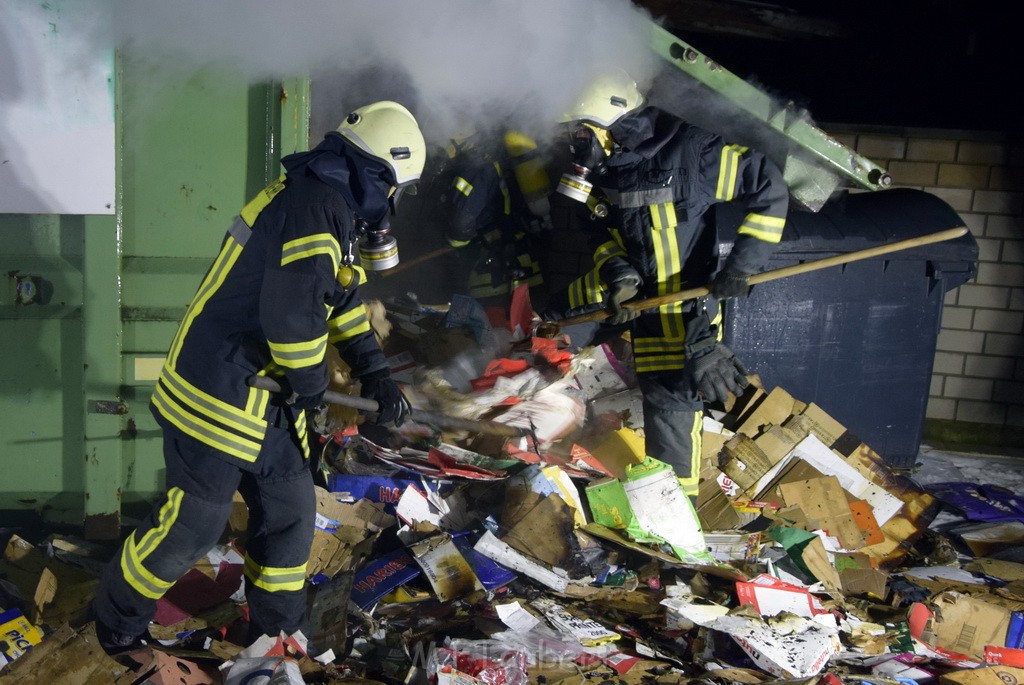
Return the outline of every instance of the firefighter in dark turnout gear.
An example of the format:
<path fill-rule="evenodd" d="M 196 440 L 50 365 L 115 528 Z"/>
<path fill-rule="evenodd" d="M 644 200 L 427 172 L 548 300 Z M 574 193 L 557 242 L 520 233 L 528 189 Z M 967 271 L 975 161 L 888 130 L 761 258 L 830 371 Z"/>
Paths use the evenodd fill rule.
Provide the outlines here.
<path fill-rule="evenodd" d="M 452 171 L 451 187 L 446 194 L 450 199 L 444 236 L 451 246 L 471 251 L 474 262 L 468 274 L 468 294 L 481 301 L 506 304 L 513 289 L 525 283 L 536 296 L 540 296 L 543 279 L 540 262 L 536 253 L 539 234 L 550 228 L 550 183 L 534 140 L 519 131 L 507 130 L 500 135 L 501 142 L 489 147 L 482 132 L 453 142 L 448 149 Z"/>
<path fill-rule="evenodd" d="M 720 318 L 717 300 L 747 296 L 746 276 L 760 270 L 781 239 L 788 208 L 788 191 L 777 166 L 759 152 L 726 141 L 654 106 L 642 107 L 643 98 L 632 79 L 622 72 L 598 78 L 577 100 L 564 120 L 574 126 L 571 136 L 572 167 L 559 184 L 559 192 L 577 200 L 592 202 L 595 195 L 609 207 L 607 219 L 594 230 L 594 269 L 573 282 L 559 304 L 543 312 L 544 318 L 562 318 L 606 307 L 610 324 L 630 323 L 635 364 L 643 396 L 646 454 L 673 466 L 686 493 L 694 499 L 697 493 L 703 402 L 723 401 L 728 390 L 736 394 L 747 384 L 745 368 L 721 341 Z M 708 228 L 704 215 L 716 202 L 743 202 L 747 212 L 734 247 L 710 285 L 713 297 L 667 305 L 640 313 L 621 307 L 625 301 L 671 293 L 706 283 L 707 273 L 698 265 L 717 255 L 695 254 L 695 245 L 715 246 L 717 240 L 699 241 Z"/>
<path fill-rule="evenodd" d="M 250 635 L 289 633 L 304 628 L 306 567 L 313 535 L 316 510 L 304 411 L 320 404 L 328 384 L 326 346 L 333 343 L 362 384 L 362 395 L 380 403 L 379 422 L 400 424 L 409 408 L 371 331 L 358 291 L 365 274 L 352 258 L 359 225 L 384 221 L 396 193 L 419 178 L 425 158 L 424 139 L 412 114 L 399 103 L 381 101 L 356 110 L 313 150 L 284 157 L 285 174 L 250 201 L 231 225 L 174 338 L 151 400 L 151 409 L 164 434 L 167 494 L 127 540 L 104 572 L 93 608 L 101 644 L 110 652 L 137 644 L 153 615 L 157 600 L 217 541 L 225 528 L 235 490 L 243 495 L 249 510 L 244 570 L 246 598 L 250 609 Z M 255 373 L 278 377 L 291 389 L 291 397 L 247 386 L 247 379 Z"/>

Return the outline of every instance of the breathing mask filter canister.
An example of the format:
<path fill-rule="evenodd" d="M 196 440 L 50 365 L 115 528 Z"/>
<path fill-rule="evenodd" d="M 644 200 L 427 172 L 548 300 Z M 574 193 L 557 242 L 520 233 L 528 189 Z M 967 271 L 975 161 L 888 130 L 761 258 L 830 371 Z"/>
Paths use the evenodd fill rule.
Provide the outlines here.
<path fill-rule="evenodd" d="M 599 172 L 607 156 L 607 147 L 610 147 L 610 139 L 607 132 L 587 124 L 575 127 L 570 135 L 570 157 L 569 170 L 563 174 L 557 187 L 557 192 L 579 202 L 586 203 L 593 189 L 592 176 Z"/>
<path fill-rule="evenodd" d="M 358 251 L 361 266 L 368 271 L 382 271 L 393 268 L 399 264 L 399 256 L 397 240 L 391 234 L 390 222 L 386 218 L 378 223 L 372 224 L 360 219 L 357 223 L 357 233 L 359 234 Z"/>

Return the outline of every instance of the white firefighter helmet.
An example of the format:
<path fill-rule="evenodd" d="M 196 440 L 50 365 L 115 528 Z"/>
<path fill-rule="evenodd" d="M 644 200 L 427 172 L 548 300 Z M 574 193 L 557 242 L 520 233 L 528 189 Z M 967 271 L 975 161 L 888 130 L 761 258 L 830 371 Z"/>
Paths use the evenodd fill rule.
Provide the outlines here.
<path fill-rule="evenodd" d="M 610 126 L 625 114 L 641 106 L 644 100 L 635 80 L 623 70 L 616 70 L 597 76 L 579 93 L 561 119 L 561 123 L 576 122 L 586 122 L 605 128 Z"/>
<path fill-rule="evenodd" d="M 423 171 L 426 155 L 426 147 L 424 138 L 414 117 L 406 107 L 394 101 L 379 101 L 354 110 L 337 129 L 340 134 L 368 155 L 386 163 L 393 172 L 395 184 L 400 188 L 418 181 Z"/>

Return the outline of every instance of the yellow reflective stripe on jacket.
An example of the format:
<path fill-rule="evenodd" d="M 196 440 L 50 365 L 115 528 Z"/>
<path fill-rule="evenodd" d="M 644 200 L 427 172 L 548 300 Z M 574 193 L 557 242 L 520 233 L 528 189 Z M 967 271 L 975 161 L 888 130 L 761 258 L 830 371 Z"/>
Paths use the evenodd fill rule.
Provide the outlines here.
<path fill-rule="evenodd" d="M 678 241 L 677 231 L 651 229 L 651 240 L 654 251 L 657 273 L 657 287 L 659 295 L 664 295 L 682 290 L 682 283 L 681 279 L 682 263 Z M 673 338 L 681 338 L 684 332 L 682 318 L 682 303 L 671 303 L 659 307 L 662 327 L 665 336 Z"/>
<path fill-rule="evenodd" d="M 652 220 L 652 226 L 656 229 L 661 230 L 673 228 L 677 225 L 677 221 L 674 202 L 665 202 L 658 204 L 654 204 L 648 205 Z"/>
<path fill-rule="evenodd" d="M 635 354 L 653 354 L 671 352 L 678 352 L 684 350 L 684 339 L 681 337 L 674 338 L 664 337 L 633 337 L 633 348 Z"/>
<path fill-rule="evenodd" d="M 717 200 L 728 201 L 734 199 L 737 186 L 740 156 L 749 148 L 736 145 L 727 145 L 722 148 L 720 166 L 715 196 Z"/>
<path fill-rule="evenodd" d="M 459 240 L 448 238 L 448 244 L 455 248 L 460 248 L 470 244 L 471 240 Z"/>
<path fill-rule="evenodd" d="M 624 257 L 628 254 L 618 243 L 613 240 L 601 244 L 595 250 L 593 254 L 593 259 L 595 266 L 599 268 L 606 262 L 613 257 L 620 256 Z"/>
<path fill-rule="evenodd" d="M 153 405 L 166 419 L 186 434 L 210 446 L 249 462 L 255 462 L 261 450 L 261 440 L 251 440 L 243 436 L 230 432 L 219 426 L 212 424 L 202 415 L 198 415 L 184 407 L 165 391 L 163 385 L 159 383 L 152 397 Z"/>
<path fill-rule="evenodd" d="M 770 243 L 777 243 L 781 241 L 784 228 L 786 222 L 785 218 L 775 217 L 753 213 L 749 213 L 745 218 L 738 230 L 738 234 L 747 234 Z"/>
<path fill-rule="evenodd" d="M 284 179 L 283 175 L 276 180 L 261 191 L 241 210 L 240 215 L 244 222 L 251 228 L 254 224 L 259 213 L 271 202 L 273 198 L 285 188 Z"/>
<path fill-rule="evenodd" d="M 341 249 L 335 237 L 328 233 L 322 233 L 287 241 L 283 246 L 280 266 L 284 266 L 295 261 L 320 254 L 326 255 L 332 259 L 332 271 L 337 272 L 342 258 Z"/>
<path fill-rule="evenodd" d="M 722 326 L 723 314 L 723 309 L 720 303 L 715 305 L 715 315 L 711 318 L 710 325 L 716 332 L 716 339 L 720 342 L 722 342 L 724 335 L 724 326 Z"/>
<path fill-rule="evenodd" d="M 175 400 L 191 408 L 197 415 L 209 417 L 243 434 L 262 439 L 266 429 L 266 423 L 261 417 L 229 404 L 201 390 L 187 381 L 173 369 L 165 368 L 160 379 L 172 394 Z"/>
<path fill-rule="evenodd" d="M 167 492 L 167 500 L 161 508 L 158 515 L 158 525 L 146 532 L 140 543 L 136 545 L 134 532 L 125 540 L 120 561 L 123 578 L 138 592 L 149 599 L 160 599 L 177 579 L 169 581 L 159 578 L 146 569 L 143 562 L 166 538 L 171 527 L 178 517 L 184 493 L 180 488 L 173 487 Z"/>
<path fill-rule="evenodd" d="M 508 294 L 510 291 L 510 287 L 509 283 L 500 282 L 494 285 L 492 274 L 485 272 L 480 272 L 475 270 L 470 273 L 468 280 L 468 287 L 470 296 L 477 298 L 489 297 Z"/>
<path fill-rule="evenodd" d="M 471 194 L 473 187 L 467 180 L 461 177 L 455 177 L 453 184 L 454 188 L 467 197 Z"/>
<path fill-rule="evenodd" d="M 311 455 L 307 432 L 307 424 L 305 411 L 300 411 L 296 417 L 295 426 L 296 433 L 304 459 L 309 459 Z"/>
<path fill-rule="evenodd" d="M 270 395 L 269 391 L 264 389 L 253 387 L 249 388 L 245 410 L 250 415 L 262 418 L 266 410 Z M 256 376 L 267 376 L 271 367 L 267 366 L 257 372 Z"/>
<path fill-rule="evenodd" d="M 328 333 L 313 340 L 289 343 L 279 343 L 267 340 L 273 361 L 282 367 L 296 369 L 317 365 L 322 362 L 325 356 L 328 339 Z"/>
<path fill-rule="evenodd" d="M 570 310 L 586 305 L 603 302 L 606 286 L 600 278 L 599 269 L 594 269 L 570 283 L 568 290 L 568 295 Z"/>
<path fill-rule="evenodd" d="M 633 344 L 635 367 L 638 373 L 649 373 L 661 371 L 682 369 L 685 365 L 685 341 L 681 334 L 677 337 L 634 337 Z"/>
<path fill-rule="evenodd" d="M 244 561 L 244 574 L 253 584 L 268 592 L 285 591 L 297 591 L 303 589 L 305 581 L 306 562 L 299 566 L 285 568 L 265 566 L 260 565 L 247 554 Z"/>
<path fill-rule="evenodd" d="M 201 284 L 180 326 L 172 343 L 167 359 L 166 366 L 174 367 L 183 342 L 193 322 L 201 313 L 206 303 L 223 283 L 227 275 L 242 252 L 242 247 L 234 237 L 228 235 L 221 250 L 208 273 Z"/>
<path fill-rule="evenodd" d="M 698 495 L 699 487 L 699 479 L 702 451 L 702 426 L 703 412 L 698 411 L 694 413 L 694 420 L 690 430 L 691 450 L 689 457 L 690 468 L 689 473 L 681 475 L 679 481 L 681 487 L 687 496 L 694 497 Z"/>
<path fill-rule="evenodd" d="M 328 320 L 328 341 L 332 344 L 349 339 L 371 330 L 365 305 L 361 304 L 348 311 Z"/>
<path fill-rule="evenodd" d="M 655 373 L 659 372 L 680 370 L 685 367 L 685 352 L 681 352 L 674 354 L 669 354 L 642 356 L 638 354 L 635 355 L 635 368 L 638 373 Z"/>

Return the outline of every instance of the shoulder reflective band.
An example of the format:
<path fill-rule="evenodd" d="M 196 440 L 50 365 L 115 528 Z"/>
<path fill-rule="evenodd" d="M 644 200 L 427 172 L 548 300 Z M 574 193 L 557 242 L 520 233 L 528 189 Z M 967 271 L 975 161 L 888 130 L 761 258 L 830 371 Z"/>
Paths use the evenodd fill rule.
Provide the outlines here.
<path fill-rule="evenodd" d="M 244 222 L 250 227 L 254 224 L 258 215 L 273 199 L 273 198 L 285 188 L 284 180 L 285 176 L 281 176 L 265 188 L 252 199 L 241 211 L 240 215 Z"/>
<path fill-rule="evenodd" d="M 738 179 L 739 159 L 742 154 L 746 152 L 749 148 L 736 145 L 728 145 L 722 148 L 719 173 L 715 196 L 717 200 L 728 201 L 734 198 Z"/>

